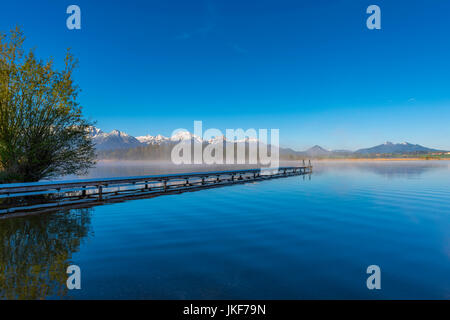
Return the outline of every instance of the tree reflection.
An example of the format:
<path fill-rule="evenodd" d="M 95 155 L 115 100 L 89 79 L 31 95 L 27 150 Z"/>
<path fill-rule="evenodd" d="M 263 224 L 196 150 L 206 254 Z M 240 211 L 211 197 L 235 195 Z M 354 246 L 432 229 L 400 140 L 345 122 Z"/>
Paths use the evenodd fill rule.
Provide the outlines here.
<path fill-rule="evenodd" d="M 66 282 L 67 278 L 66 269 L 71 264 L 72 254 L 78 251 L 83 240 L 91 234 L 91 209 L 81 209 L 64 211 L 58 213 L 0 220 L 0 299 L 43 299 L 54 296 L 67 296 Z"/>

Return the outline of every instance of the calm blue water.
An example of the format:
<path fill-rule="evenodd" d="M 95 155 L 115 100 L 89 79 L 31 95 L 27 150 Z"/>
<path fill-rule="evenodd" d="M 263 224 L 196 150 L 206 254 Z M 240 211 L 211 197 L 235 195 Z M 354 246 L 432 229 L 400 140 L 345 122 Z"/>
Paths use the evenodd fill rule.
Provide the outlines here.
<path fill-rule="evenodd" d="M 314 174 L 310 177 L 293 177 L 140 200 L 25 218 L 0 220 L 1 256 L 0 297 L 156 299 L 349 299 L 413 299 L 450 299 L 450 162 L 367 163 L 328 163 L 316 165 Z M 82 274 L 82 290 L 67 291 L 65 269 L 70 263 L 80 266 Z M 381 290 L 368 290 L 366 286 L 366 268 L 373 263 L 381 268 Z"/>

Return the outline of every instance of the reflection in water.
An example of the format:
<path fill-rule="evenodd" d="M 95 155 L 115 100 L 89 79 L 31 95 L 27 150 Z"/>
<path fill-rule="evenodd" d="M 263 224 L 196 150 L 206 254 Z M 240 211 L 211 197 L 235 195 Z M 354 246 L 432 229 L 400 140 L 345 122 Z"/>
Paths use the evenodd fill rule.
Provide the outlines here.
<path fill-rule="evenodd" d="M 276 179 L 262 183 L 251 183 L 184 194 L 123 202 L 88 209 L 0 220 L 0 298 L 150 299 L 446 299 L 450 296 L 449 267 L 450 194 L 449 190 L 450 170 L 448 161 L 398 162 L 315 162 L 311 182 L 308 176 Z M 122 171 L 111 164 L 100 168 L 102 176 L 155 174 L 169 169 L 151 164 Z M 366 267 L 372 264 L 378 264 L 382 269 L 384 288 L 376 293 L 366 289 Z M 78 264 L 82 270 L 82 290 L 67 291 L 65 284 L 67 278 L 66 269 L 69 264 Z M 93 171 L 90 175 L 98 175 L 100 171 Z"/>
<path fill-rule="evenodd" d="M 336 169 L 347 170 L 357 170 L 363 172 L 370 172 L 390 179 L 401 178 L 418 178 L 422 175 L 428 172 L 447 168 L 449 164 L 445 161 L 389 161 L 357 162 L 347 161 L 337 162 L 328 161 L 324 162 L 320 162 L 314 163 L 314 173 L 321 174 L 330 171 L 335 171 Z"/>
<path fill-rule="evenodd" d="M 256 168 L 254 165 L 175 165 L 169 162 L 133 161 L 99 161 L 96 167 L 91 169 L 87 176 L 67 176 L 59 179 L 66 180 L 92 178 L 105 178 L 127 176 L 138 176 L 162 174 L 168 174 L 188 172 L 215 171 Z M 427 172 L 449 168 L 449 161 L 331 161 L 312 161 L 314 174 L 320 175 L 325 172 L 338 170 L 350 170 L 364 172 L 369 172 L 389 178 L 417 178 Z M 302 166 L 302 161 L 282 161 L 279 166 Z"/>
<path fill-rule="evenodd" d="M 81 243 L 91 232 L 90 227 L 91 215 L 90 208 L 77 210 L 63 211 L 53 214 L 47 214 L 31 217 L 0 220 L 0 299 L 42 299 L 54 296 L 67 296 L 66 280 L 68 276 L 66 270 L 70 263 L 73 253 L 78 251 Z"/>

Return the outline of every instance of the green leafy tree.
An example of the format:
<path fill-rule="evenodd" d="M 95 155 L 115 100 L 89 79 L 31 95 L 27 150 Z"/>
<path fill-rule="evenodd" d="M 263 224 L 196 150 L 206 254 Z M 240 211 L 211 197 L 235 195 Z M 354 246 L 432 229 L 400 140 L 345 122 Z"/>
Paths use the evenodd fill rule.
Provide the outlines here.
<path fill-rule="evenodd" d="M 77 96 L 80 89 L 73 83 L 73 72 L 77 62 L 68 50 L 64 62 L 64 69 L 56 70 L 51 59 L 45 61 L 37 59 L 33 51 L 26 51 L 23 46 L 25 38 L 18 27 L 7 34 L 0 34 L 0 182 L 27 182 L 67 174 L 81 174 L 94 165 L 95 161 L 95 152 L 94 145 L 88 133 L 91 123 L 82 117 L 82 109 L 77 102 Z"/>

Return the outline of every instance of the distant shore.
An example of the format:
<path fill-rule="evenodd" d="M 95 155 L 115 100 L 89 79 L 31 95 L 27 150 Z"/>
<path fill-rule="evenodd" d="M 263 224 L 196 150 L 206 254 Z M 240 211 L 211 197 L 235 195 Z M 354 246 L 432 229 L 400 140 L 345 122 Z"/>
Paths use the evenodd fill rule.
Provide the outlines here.
<path fill-rule="evenodd" d="M 313 159 L 311 160 L 318 161 L 349 161 L 362 162 L 383 161 L 450 161 L 450 158 L 425 158 L 417 157 L 413 158 L 409 157 L 406 157 L 402 158 L 331 158 Z"/>
<path fill-rule="evenodd" d="M 450 158 L 439 158 L 409 157 L 387 158 L 378 158 L 305 158 L 306 163 L 309 159 L 312 162 L 403 162 L 426 161 L 450 161 Z M 98 163 L 109 164 L 113 164 L 122 163 L 124 166 L 130 163 L 151 164 L 155 164 L 163 166 L 172 165 L 171 160 L 143 160 L 141 159 L 137 160 L 103 159 L 98 159 Z M 203 167 L 216 167 L 219 171 L 220 167 L 235 168 L 236 164 L 222 164 L 224 165 L 214 164 L 207 165 L 203 164 L 188 164 L 183 166 L 194 167 L 197 169 L 201 169 Z M 303 159 L 289 160 L 284 159 L 280 159 L 280 164 L 283 163 L 287 164 L 292 163 L 302 163 Z M 249 168 L 254 166 L 250 164 L 237 165 L 242 168 Z M 257 167 L 265 167 L 258 164 Z M 172 164 L 176 167 L 180 166 Z"/>

